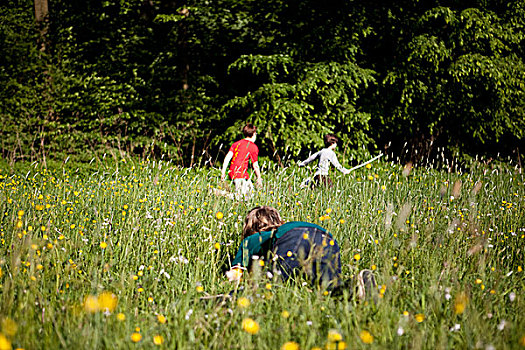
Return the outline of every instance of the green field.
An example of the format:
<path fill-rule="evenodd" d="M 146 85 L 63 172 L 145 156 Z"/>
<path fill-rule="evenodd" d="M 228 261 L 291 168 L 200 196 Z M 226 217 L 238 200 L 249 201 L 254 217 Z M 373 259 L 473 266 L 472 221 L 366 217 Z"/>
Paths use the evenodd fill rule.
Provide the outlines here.
<path fill-rule="evenodd" d="M 525 347 L 525 190 L 523 174 L 511 166 L 477 166 L 468 171 L 441 171 L 431 167 L 406 169 L 394 162 L 374 163 L 345 177 L 334 174 L 335 186 L 332 190 L 304 190 L 298 186 L 312 170 L 293 167 L 283 169 L 263 162 L 264 185 L 249 202 L 240 202 L 213 195 L 211 189 L 218 186 L 219 170 L 210 168 L 184 169 L 163 161 L 127 161 L 102 163 L 87 169 L 64 163 L 46 170 L 38 163 L 17 165 L 14 169 L 2 163 L 0 174 L 0 317 L 1 323 L 0 348 L 47 349 L 112 349 L 155 348 L 178 349 L 275 349 L 458 348 L 507 349 Z M 305 220 L 325 226 L 341 245 L 344 276 L 350 277 L 362 268 L 375 269 L 380 297 L 376 305 L 345 298 L 334 298 L 308 285 L 284 284 L 266 279 L 264 273 L 256 271 L 242 281 L 243 291 L 224 303 L 200 299 L 238 288 L 224 278 L 224 271 L 237 249 L 245 213 L 255 205 L 277 206 L 285 220 Z"/>

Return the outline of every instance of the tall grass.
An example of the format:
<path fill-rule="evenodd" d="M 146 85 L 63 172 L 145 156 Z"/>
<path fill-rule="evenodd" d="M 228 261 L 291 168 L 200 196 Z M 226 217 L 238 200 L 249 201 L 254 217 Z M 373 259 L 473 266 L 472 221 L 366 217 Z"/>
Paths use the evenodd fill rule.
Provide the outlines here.
<path fill-rule="evenodd" d="M 212 194 L 212 187 L 229 187 L 218 182 L 219 172 L 212 168 L 180 169 L 165 161 L 126 162 L 100 165 L 98 170 L 80 169 L 65 164 L 46 171 L 38 163 L 26 164 L 23 171 L 1 167 L 0 192 L 0 295 L 1 345 L 27 349 L 83 348 L 272 349 L 299 347 L 303 349 L 322 348 L 483 348 L 508 349 L 525 346 L 524 251 L 525 245 L 524 178 L 512 167 L 493 169 L 481 166 L 469 172 L 436 170 L 432 162 L 428 168 L 406 168 L 393 162 L 374 163 L 347 176 L 334 176 L 335 186 L 331 189 L 301 189 L 299 185 L 310 170 L 291 167 L 283 169 L 271 164 L 263 164 L 264 185 L 250 200 L 241 202 Z M 376 305 L 347 298 L 335 298 L 302 283 L 284 284 L 267 279 L 262 271 L 255 271 L 238 286 L 227 281 L 223 274 L 238 249 L 244 216 L 251 207 L 264 204 L 277 207 L 285 220 L 302 220 L 317 223 L 329 229 L 342 248 L 343 274 L 349 278 L 363 268 L 374 269 L 378 282 L 379 301 Z M 226 293 L 238 288 L 242 290 L 227 301 L 200 298 Z M 243 329 L 242 322 L 252 318 L 260 329 Z M 334 343 L 334 333 L 343 339 Z"/>

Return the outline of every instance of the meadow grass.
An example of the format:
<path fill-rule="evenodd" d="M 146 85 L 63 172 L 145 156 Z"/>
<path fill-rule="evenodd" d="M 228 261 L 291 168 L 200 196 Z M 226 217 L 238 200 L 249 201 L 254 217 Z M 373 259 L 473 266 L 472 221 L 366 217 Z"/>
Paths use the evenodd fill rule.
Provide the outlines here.
<path fill-rule="evenodd" d="M 241 202 L 212 194 L 211 188 L 220 187 L 218 169 L 208 168 L 183 169 L 163 161 L 127 161 L 78 170 L 66 163 L 46 170 L 38 162 L 13 168 L 1 165 L 0 177 L 0 348 L 47 349 L 65 348 L 100 349 L 158 348 L 179 349 L 277 349 L 456 348 L 505 349 L 525 347 L 524 250 L 525 246 L 524 177 L 513 167 L 491 168 L 480 166 L 470 171 L 446 172 L 430 167 L 409 169 L 393 162 L 374 163 L 347 176 L 334 176 L 334 189 L 301 189 L 299 185 L 311 170 L 292 167 L 283 169 L 271 164 L 263 163 L 264 185 L 250 200 Z M 332 297 L 309 285 L 268 280 L 259 268 L 237 285 L 226 281 L 223 274 L 237 251 L 245 213 L 257 204 L 277 207 L 286 221 L 305 220 L 324 226 L 336 237 L 342 249 L 343 274 L 349 278 L 365 267 L 374 270 L 378 284 L 378 304 Z M 242 287 L 242 291 L 226 302 L 200 298 L 229 292 Z"/>

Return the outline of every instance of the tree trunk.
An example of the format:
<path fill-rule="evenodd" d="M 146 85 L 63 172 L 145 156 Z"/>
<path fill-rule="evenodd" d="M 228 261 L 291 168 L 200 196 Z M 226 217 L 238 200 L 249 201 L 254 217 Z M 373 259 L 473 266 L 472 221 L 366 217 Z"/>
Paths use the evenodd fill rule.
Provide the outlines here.
<path fill-rule="evenodd" d="M 46 51 L 46 37 L 48 29 L 48 19 L 49 13 L 48 4 L 48 0 L 34 0 L 35 16 L 36 25 L 40 32 L 40 41 L 39 39 L 40 51 Z"/>

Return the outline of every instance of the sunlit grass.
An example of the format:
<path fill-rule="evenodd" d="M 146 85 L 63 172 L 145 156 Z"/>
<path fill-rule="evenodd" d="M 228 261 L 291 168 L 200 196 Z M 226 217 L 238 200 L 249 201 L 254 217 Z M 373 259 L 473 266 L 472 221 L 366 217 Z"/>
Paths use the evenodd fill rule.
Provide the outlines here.
<path fill-rule="evenodd" d="M 219 173 L 215 168 L 180 169 L 165 161 L 128 162 L 98 165 L 100 170 L 79 170 L 67 165 L 45 171 L 37 162 L 13 172 L 5 166 L 0 171 L 0 298 L 1 344 L 15 348 L 190 348 L 215 349 L 344 348 L 516 348 L 525 343 L 524 301 L 525 195 L 524 179 L 516 169 L 491 169 L 480 167 L 468 172 L 445 172 L 432 168 L 407 168 L 394 163 L 374 163 L 345 177 L 334 177 L 335 187 L 330 190 L 307 190 L 299 188 L 309 169 L 281 168 L 268 163 L 263 166 L 265 184 L 247 203 L 213 195 L 210 188 L 229 186 L 218 183 Z M 376 306 L 328 296 L 312 287 L 299 284 L 282 285 L 255 272 L 238 287 L 226 281 L 223 274 L 239 245 L 244 215 L 252 206 L 265 204 L 277 207 L 285 220 L 303 220 L 320 224 L 332 232 L 342 248 L 343 272 L 348 278 L 364 267 L 376 271 L 380 300 Z M 243 290 L 226 303 L 200 297 L 227 293 L 241 286 Z"/>

